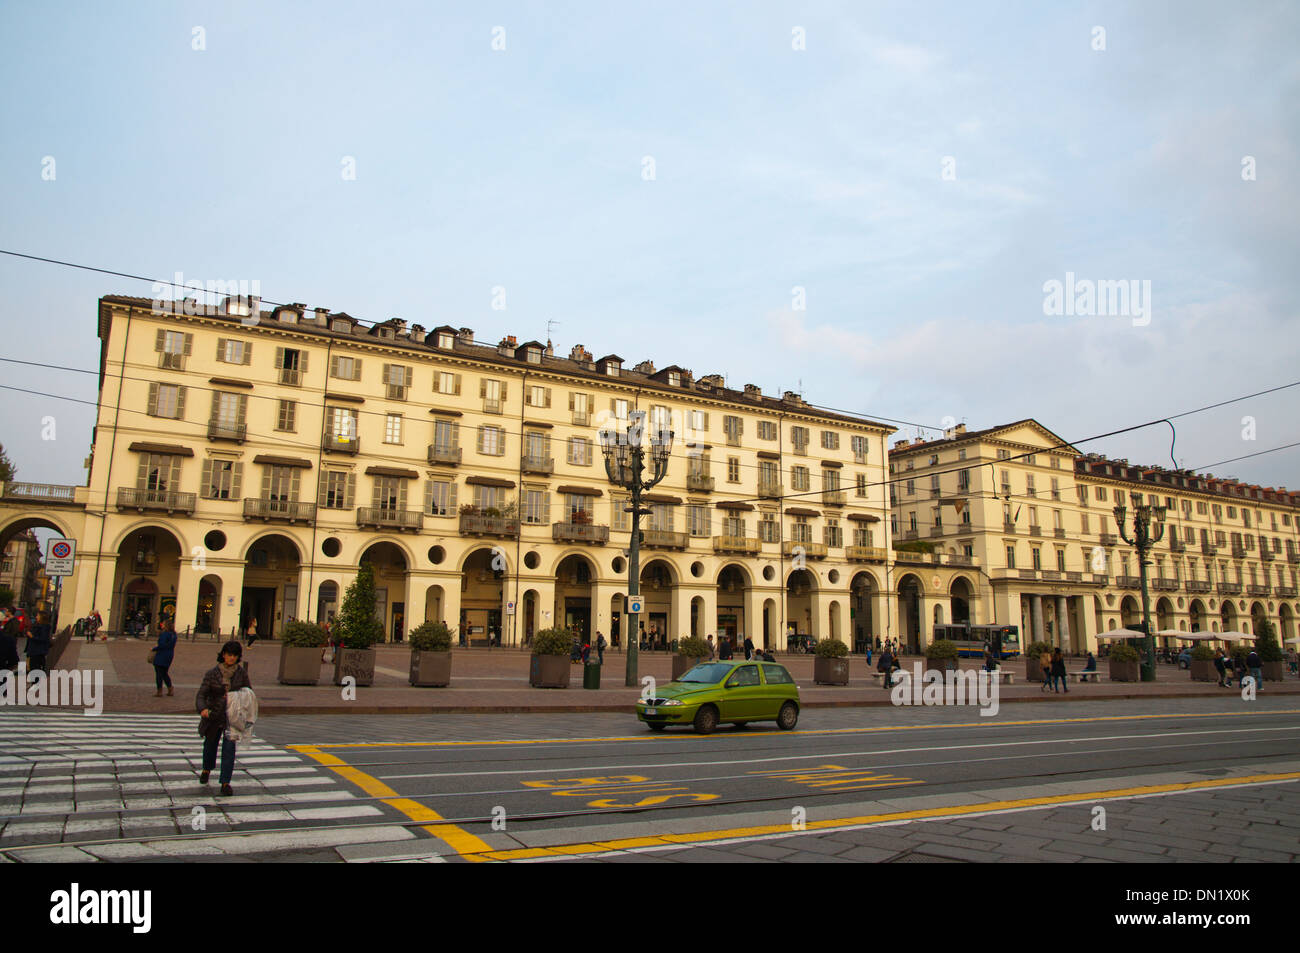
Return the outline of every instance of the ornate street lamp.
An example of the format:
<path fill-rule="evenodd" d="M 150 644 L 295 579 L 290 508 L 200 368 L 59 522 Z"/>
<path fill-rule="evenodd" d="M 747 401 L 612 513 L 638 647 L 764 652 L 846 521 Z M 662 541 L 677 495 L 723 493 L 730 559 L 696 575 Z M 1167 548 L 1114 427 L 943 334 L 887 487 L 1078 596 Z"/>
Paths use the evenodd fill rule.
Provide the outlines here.
<path fill-rule="evenodd" d="M 599 430 L 599 438 L 609 481 L 614 485 L 629 490 L 631 504 L 625 509 L 632 514 L 631 538 L 628 562 L 628 598 L 639 596 L 639 579 L 640 517 L 652 511 L 641 507 L 642 494 L 666 477 L 674 433 L 670 430 L 660 430 L 650 434 L 651 474 L 643 477 L 645 466 L 645 411 L 634 411 L 629 416 L 629 425 L 623 433 L 610 429 Z M 638 614 L 625 613 L 624 635 L 627 646 L 625 687 L 638 687 Z"/>
<path fill-rule="evenodd" d="M 1125 529 L 1127 508 L 1121 502 L 1112 509 L 1123 542 L 1136 547 L 1138 557 L 1146 655 L 1142 668 L 1142 681 L 1155 681 L 1155 647 L 1150 615 L 1147 570 L 1149 553 L 1163 537 L 1165 526 L 1166 510 L 1164 506 L 1144 504 L 1142 493 L 1130 492 L 1130 498 L 1134 509 L 1132 539 Z"/>

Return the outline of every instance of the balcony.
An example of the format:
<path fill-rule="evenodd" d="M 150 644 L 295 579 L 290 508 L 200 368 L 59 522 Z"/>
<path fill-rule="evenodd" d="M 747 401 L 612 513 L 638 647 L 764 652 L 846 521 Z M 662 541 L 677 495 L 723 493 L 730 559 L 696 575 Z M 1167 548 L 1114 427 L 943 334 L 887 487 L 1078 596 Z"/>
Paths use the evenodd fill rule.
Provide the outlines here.
<path fill-rule="evenodd" d="M 462 451 L 460 447 L 456 446 L 434 444 L 427 447 L 427 462 L 431 465 L 442 465 L 455 466 L 460 464 L 462 459 Z"/>
<path fill-rule="evenodd" d="M 944 535 L 944 529 L 942 525 L 937 525 L 929 527 L 929 537 L 940 537 Z"/>
<path fill-rule="evenodd" d="M 1118 575 L 1116 578 L 1116 585 L 1121 588 L 1136 589 L 1140 588 L 1140 579 L 1138 576 L 1124 575 Z"/>
<path fill-rule="evenodd" d="M 1247 551 L 1244 545 L 1234 543 L 1231 548 L 1232 556 L 1235 558 L 1245 558 Z"/>
<path fill-rule="evenodd" d="M 1066 571 L 1065 578 L 1067 582 L 1076 583 L 1083 583 L 1083 573 L 1078 571 Z"/>
<path fill-rule="evenodd" d="M 1216 545 L 1208 543 L 1201 543 L 1201 551 L 1203 555 L 1209 556 L 1213 556 L 1217 555 L 1218 549 Z"/>
<path fill-rule="evenodd" d="M 1287 562 L 1291 564 L 1300 564 L 1300 552 L 1288 552 L 1287 557 Z"/>
<path fill-rule="evenodd" d="M 642 531 L 641 540 L 641 546 L 646 548 L 663 549 L 685 549 L 689 541 L 688 533 L 659 530 L 647 529 Z"/>
<path fill-rule="evenodd" d="M 779 482 L 772 482 L 761 479 L 758 481 L 757 496 L 764 498 L 780 498 L 783 494 L 783 485 Z"/>
<path fill-rule="evenodd" d="M 978 557 L 973 555 L 969 556 L 962 554 L 950 554 L 944 557 L 944 563 L 951 566 L 970 567 L 974 568 L 980 565 Z"/>
<path fill-rule="evenodd" d="M 1271 592 L 1271 586 L 1266 584 L 1262 585 L 1251 584 L 1246 586 L 1246 594 L 1249 596 L 1268 596 Z"/>
<path fill-rule="evenodd" d="M 716 553 L 733 553 L 757 555 L 761 550 L 761 541 L 756 537 L 730 536 L 713 536 L 713 548 Z"/>
<path fill-rule="evenodd" d="M 246 439 L 246 425 L 226 423 L 210 419 L 207 426 L 207 439 L 211 441 L 229 441 L 243 444 Z"/>
<path fill-rule="evenodd" d="M 609 526 L 595 525 L 589 522 L 562 522 L 553 524 L 552 529 L 553 542 L 585 542 L 603 545 L 609 540 Z"/>
<path fill-rule="evenodd" d="M 1109 586 L 1109 575 L 1105 573 L 1094 573 L 1096 572 L 1090 574 L 1092 585 L 1103 586 Z"/>
<path fill-rule="evenodd" d="M 291 523 L 300 522 L 307 524 L 315 519 L 317 504 L 256 498 L 245 498 L 243 502 L 243 516 L 245 520 L 282 521 Z"/>
<path fill-rule="evenodd" d="M 459 523 L 459 530 L 462 535 L 491 536 L 517 538 L 519 533 L 519 519 L 484 515 L 478 512 L 471 506 L 468 512 L 461 511 Z"/>
<path fill-rule="evenodd" d="M 1241 583 L 1219 583 L 1216 588 L 1218 595 L 1241 595 Z"/>
<path fill-rule="evenodd" d="M 1054 534 L 1055 538 L 1060 539 L 1066 539 L 1066 532 L 1064 528 L 1054 528 Z"/>
<path fill-rule="evenodd" d="M 147 489 L 119 488 L 117 496 L 117 505 L 118 509 L 156 510 L 171 513 L 175 512 L 194 513 L 197 494 Z"/>
<path fill-rule="evenodd" d="M 783 554 L 787 556 L 794 556 L 800 549 L 805 557 L 814 558 L 823 558 L 827 556 L 828 548 L 826 544 L 807 541 L 799 541 L 787 540 L 782 545 Z"/>
<path fill-rule="evenodd" d="M 865 546 L 848 546 L 845 550 L 846 560 L 852 562 L 883 562 L 887 556 L 884 548 Z"/>
<path fill-rule="evenodd" d="M 328 432 L 323 436 L 322 447 L 323 451 L 347 453 L 355 455 L 359 452 L 359 437 Z"/>
<path fill-rule="evenodd" d="M 1184 585 L 1185 590 L 1190 593 L 1209 593 L 1212 589 L 1212 584 L 1207 580 L 1187 580 Z"/>
<path fill-rule="evenodd" d="M 417 532 L 422 529 L 422 512 L 418 510 L 408 510 L 368 507 L 358 509 L 357 522 L 358 528 L 369 527 Z"/>
<path fill-rule="evenodd" d="M 919 535 L 918 530 L 914 529 L 909 529 L 903 532 L 903 539 L 906 541 L 910 541 L 917 540 Z"/>
<path fill-rule="evenodd" d="M 832 505 L 841 506 L 846 504 L 846 492 L 842 490 L 822 491 L 822 501 L 824 505 Z"/>
<path fill-rule="evenodd" d="M 278 380 L 280 384 L 291 386 L 300 386 L 301 382 L 301 374 L 298 368 L 282 367 L 278 369 Z"/>
<path fill-rule="evenodd" d="M 76 487 L 68 485 L 57 485 L 22 482 L 6 482 L 0 492 L 0 499 L 11 501 L 37 502 L 45 504 L 76 504 L 75 493 Z"/>
<path fill-rule="evenodd" d="M 503 413 L 503 402 L 499 399 L 485 398 L 483 405 L 483 412 L 491 414 L 499 414 Z"/>
<path fill-rule="evenodd" d="M 1277 557 L 1272 550 L 1268 548 L 1264 548 L 1263 541 L 1261 541 L 1261 547 L 1260 556 L 1263 561 L 1272 561 Z"/>
<path fill-rule="evenodd" d="M 1015 534 L 1017 530 L 1014 522 L 1004 520 L 1004 533 L 1011 534 Z"/>
<path fill-rule="evenodd" d="M 1062 577 L 1062 572 L 1055 570 L 1040 570 L 1041 578 L 1046 581 L 1059 581 Z"/>
<path fill-rule="evenodd" d="M 699 492 L 711 492 L 714 490 L 715 482 L 714 478 L 702 472 L 688 472 L 686 480 L 686 484 L 688 491 Z"/>
<path fill-rule="evenodd" d="M 1041 525 L 1037 525 L 1031 524 L 1029 527 L 1029 535 L 1037 537 L 1041 537 L 1043 534 Z"/>
<path fill-rule="evenodd" d="M 1026 580 L 1037 580 L 1038 576 L 1038 570 L 1032 569 L 1020 569 L 1018 572 L 1018 578 Z"/>
<path fill-rule="evenodd" d="M 1179 581 L 1177 578 L 1165 577 L 1156 577 L 1152 582 L 1153 588 L 1160 591 L 1176 591 L 1179 587 Z"/>
<path fill-rule="evenodd" d="M 1173 552 L 1181 553 L 1186 551 L 1186 547 L 1184 543 L 1173 537 L 1170 537 L 1169 542 L 1169 549 Z"/>
<path fill-rule="evenodd" d="M 1011 484 L 1007 483 L 1001 483 L 1001 491 L 1003 496 L 1009 496 L 1011 493 Z"/>
<path fill-rule="evenodd" d="M 554 458 L 534 455 L 523 455 L 521 459 L 521 473 L 549 475 L 554 472 Z"/>
<path fill-rule="evenodd" d="M 1297 587 L 1291 586 L 1276 586 L 1273 594 L 1279 598 L 1295 598 L 1297 594 Z"/>
<path fill-rule="evenodd" d="M 1118 545 L 1119 540 L 1117 534 L 1107 533 L 1104 532 L 1099 534 L 1100 545 L 1105 546 L 1113 546 Z"/>
<path fill-rule="evenodd" d="M 896 563 L 929 564 L 933 562 L 930 553 L 901 550 L 895 550 L 894 557 Z"/>

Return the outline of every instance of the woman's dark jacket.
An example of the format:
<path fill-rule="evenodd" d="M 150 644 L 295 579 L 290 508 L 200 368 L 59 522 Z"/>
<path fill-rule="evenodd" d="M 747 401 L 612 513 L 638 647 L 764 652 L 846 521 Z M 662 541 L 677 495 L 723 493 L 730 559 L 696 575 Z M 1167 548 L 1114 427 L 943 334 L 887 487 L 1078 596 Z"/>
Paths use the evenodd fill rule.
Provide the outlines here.
<path fill-rule="evenodd" d="M 31 656 L 47 656 L 51 649 L 51 641 L 50 626 L 46 624 L 37 624 L 31 628 L 24 654 Z"/>
<path fill-rule="evenodd" d="M 174 630 L 159 631 L 157 644 L 155 648 L 154 666 L 167 668 L 172 664 L 174 657 L 174 650 L 177 643 L 177 636 Z"/>
<path fill-rule="evenodd" d="M 204 676 L 196 697 L 196 712 L 201 714 L 204 709 L 210 709 L 210 717 L 201 719 L 198 732 L 205 737 L 219 736 L 226 726 L 225 708 L 226 702 L 226 690 L 222 677 L 220 666 L 214 666 Z M 241 663 L 236 668 L 231 678 L 231 691 L 236 691 L 242 688 L 252 688 L 245 664 Z"/>
<path fill-rule="evenodd" d="M 1063 677 L 1067 674 L 1066 669 L 1065 661 L 1063 656 L 1057 656 L 1052 659 L 1050 669 L 1052 676 L 1056 676 Z"/>

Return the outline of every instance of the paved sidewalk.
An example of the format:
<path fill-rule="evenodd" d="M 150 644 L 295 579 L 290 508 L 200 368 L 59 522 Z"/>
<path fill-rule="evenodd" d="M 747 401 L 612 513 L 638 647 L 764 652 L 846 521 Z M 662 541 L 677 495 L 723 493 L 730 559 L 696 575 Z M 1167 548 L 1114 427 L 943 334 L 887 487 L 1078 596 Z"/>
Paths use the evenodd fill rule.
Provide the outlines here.
<path fill-rule="evenodd" d="M 410 648 L 398 645 L 379 646 L 374 687 L 357 689 L 355 701 L 344 701 L 341 689 L 332 684 L 332 667 L 323 665 L 318 686 L 285 686 L 277 683 L 280 643 L 261 641 L 244 651 L 262 714 L 363 714 L 392 712 L 404 714 L 549 711 L 554 712 L 630 711 L 641 690 L 624 687 L 625 657 L 607 651 L 600 690 L 583 690 L 581 665 L 571 665 L 572 681 L 567 690 L 534 689 L 528 686 L 529 654 L 514 648 L 453 650 L 452 683 L 448 688 L 412 688 L 407 682 Z M 124 639 L 91 645 L 73 640 L 58 667 L 104 669 L 106 712 L 193 713 L 193 696 L 204 673 L 215 663 L 219 642 L 180 642 L 170 674 L 175 686 L 175 697 L 154 698 L 153 668 L 145 660 L 152 642 Z M 1014 673 L 1014 684 L 1000 686 L 1000 703 L 1027 702 L 1054 703 L 1075 700 L 1224 697 L 1238 693 L 1213 683 L 1191 682 L 1189 673 L 1172 665 L 1159 665 L 1155 684 L 1107 682 L 1105 661 L 1101 661 L 1101 683 L 1071 684 L 1068 694 L 1043 693 L 1039 684 L 1024 682 L 1024 661 L 1016 660 L 1004 666 Z M 879 686 L 861 656 L 851 657 L 851 684 L 846 687 L 814 686 L 812 679 L 813 658 L 807 655 L 780 655 L 776 659 L 787 667 L 798 683 L 803 707 L 890 706 L 889 694 Z M 640 653 L 639 674 L 666 683 L 671 677 L 671 655 L 659 652 Z M 1266 682 L 1260 695 L 1295 694 L 1300 702 L 1300 679 L 1289 675 L 1282 683 Z M 902 664 L 908 669 L 920 658 L 905 657 Z M 1069 669 L 1082 668 L 1082 663 L 1074 659 Z"/>

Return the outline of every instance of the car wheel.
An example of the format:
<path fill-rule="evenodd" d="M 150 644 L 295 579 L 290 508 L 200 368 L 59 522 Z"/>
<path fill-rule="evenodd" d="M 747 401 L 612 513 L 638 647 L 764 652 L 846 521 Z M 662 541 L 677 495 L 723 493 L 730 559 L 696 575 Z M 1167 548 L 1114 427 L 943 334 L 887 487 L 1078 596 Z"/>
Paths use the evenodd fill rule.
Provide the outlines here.
<path fill-rule="evenodd" d="M 698 711 L 693 724 L 694 730 L 700 734 L 711 734 L 718 726 L 718 711 L 713 705 L 704 705 Z"/>
<path fill-rule="evenodd" d="M 796 726 L 798 718 L 798 708 L 793 702 L 787 701 L 782 706 L 778 714 L 777 723 L 780 728 L 784 730 L 792 730 Z"/>
<path fill-rule="evenodd" d="M 667 727 L 663 724 L 647 723 L 647 727 L 652 731 L 657 732 L 661 732 Z"/>

